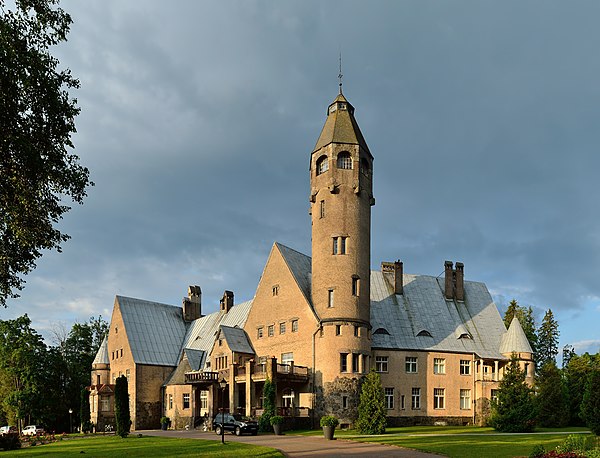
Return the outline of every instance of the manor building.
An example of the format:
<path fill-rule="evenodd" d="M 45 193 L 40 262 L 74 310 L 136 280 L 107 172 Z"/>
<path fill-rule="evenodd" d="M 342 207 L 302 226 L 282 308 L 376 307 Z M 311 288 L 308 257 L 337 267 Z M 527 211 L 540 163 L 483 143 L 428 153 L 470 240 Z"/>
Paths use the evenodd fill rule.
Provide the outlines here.
<path fill-rule="evenodd" d="M 99 430 L 114 423 L 114 383 L 121 374 L 127 377 L 133 430 L 157 428 L 161 417 L 169 417 L 173 428 L 196 427 L 205 417 L 212 418 L 220 408 L 250 416 L 260 416 L 263 407 L 262 390 L 267 378 L 276 383 L 278 412 L 297 428 L 318 425 L 318 418 L 325 413 L 336 415 L 343 425 L 351 425 L 357 417 L 360 381 L 372 368 L 381 375 L 389 424 L 471 424 L 483 422 L 510 356 L 516 352 L 531 384 L 534 371 L 532 350 L 517 319 L 507 330 L 485 284 L 465 280 L 463 263 L 444 262 L 444 277 L 406 274 L 402 261 L 382 262 L 379 269 L 371 270 L 370 248 L 371 208 L 375 203 L 373 192 L 373 157 L 354 117 L 354 108 L 341 92 L 328 107 L 325 124 L 310 157 L 310 209 L 312 233 L 311 257 L 274 242 L 253 299 L 234 305 L 234 293 L 225 290 L 218 311 L 203 316 L 200 287 L 191 285 L 181 307 L 120 296 L 116 296 L 109 331 L 93 363 L 90 391 L 91 418 Z"/>

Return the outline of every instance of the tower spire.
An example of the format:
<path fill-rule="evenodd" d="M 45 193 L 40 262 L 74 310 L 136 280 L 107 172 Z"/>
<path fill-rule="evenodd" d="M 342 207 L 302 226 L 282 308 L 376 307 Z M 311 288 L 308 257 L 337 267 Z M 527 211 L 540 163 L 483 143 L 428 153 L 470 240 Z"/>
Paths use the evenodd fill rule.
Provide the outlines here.
<path fill-rule="evenodd" d="M 339 72 L 338 76 L 339 84 L 339 94 L 342 94 L 342 80 L 343 76 L 342 71 L 342 55 L 340 50 L 339 57 Z"/>

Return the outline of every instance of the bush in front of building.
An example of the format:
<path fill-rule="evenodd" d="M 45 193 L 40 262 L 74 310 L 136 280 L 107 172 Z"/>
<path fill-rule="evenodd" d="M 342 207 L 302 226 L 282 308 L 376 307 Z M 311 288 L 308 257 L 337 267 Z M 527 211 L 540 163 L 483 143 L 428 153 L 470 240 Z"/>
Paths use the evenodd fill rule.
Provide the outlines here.
<path fill-rule="evenodd" d="M 125 376 L 121 376 L 116 379 L 115 392 L 115 409 L 116 433 L 123 438 L 127 437 L 130 431 L 131 425 L 131 421 L 129 407 L 129 399 L 127 378 Z"/>
<path fill-rule="evenodd" d="M 264 432 L 269 432 L 272 430 L 271 425 L 271 419 L 276 413 L 276 385 L 267 378 L 264 385 L 263 390 L 263 406 L 264 410 L 263 413 L 259 419 L 259 431 Z"/>
<path fill-rule="evenodd" d="M 379 374 L 373 368 L 365 378 L 362 384 L 358 409 L 358 418 L 355 426 L 357 431 L 361 434 L 366 434 L 371 435 L 384 433 L 386 426 L 386 414 L 385 397 Z"/>

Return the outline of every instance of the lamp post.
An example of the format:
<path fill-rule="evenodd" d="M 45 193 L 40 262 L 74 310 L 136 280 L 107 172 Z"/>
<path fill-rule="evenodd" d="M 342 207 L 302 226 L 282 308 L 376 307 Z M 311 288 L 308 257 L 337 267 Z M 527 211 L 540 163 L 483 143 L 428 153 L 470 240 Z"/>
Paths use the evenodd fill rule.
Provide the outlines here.
<path fill-rule="evenodd" d="M 221 434 L 222 444 L 224 444 L 224 423 L 225 425 L 224 416 L 225 405 L 224 400 L 224 391 L 227 385 L 227 381 L 224 377 L 219 381 L 219 385 L 221 389 L 221 410 L 222 414 L 221 423 Z"/>
<path fill-rule="evenodd" d="M 72 415 L 73 411 L 70 407 L 69 411 L 70 419 L 70 431 L 71 435 L 73 433 L 72 420 Z"/>

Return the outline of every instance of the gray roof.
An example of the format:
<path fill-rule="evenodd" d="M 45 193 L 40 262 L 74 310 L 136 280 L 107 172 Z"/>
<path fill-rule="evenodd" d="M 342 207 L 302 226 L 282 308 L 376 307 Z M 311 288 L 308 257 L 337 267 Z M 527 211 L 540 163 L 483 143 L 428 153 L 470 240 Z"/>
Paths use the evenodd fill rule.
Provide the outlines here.
<path fill-rule="evenodd" d="M 199 370 L 204 364 L 207 352 L 200 350 L 188 349 L 184 350 L 186 356 L 190 366 L 191 370 Z"/>
<path fill-rule="evenodd" d="M 278 248 L 303 294 L 304 294 L 308 302 L 311 303 L 311 258 L 301 253 L 277 242 L 275 244 Z"/>
<path fill-rule="evenodd" d="M 245 323 L 253 301 L 248 301 L 234 306 L 227 313 L 220 311 L 207 315 L 192 322 L 185 336 L 182 340 L 183 344 L 181 351 L 185 350 L 189 357 L 189 350 L 201 350 L 208 354 L 211 350 L 214 344 L 220 326 L 237 327 L 242 328 Z M 204 357 L 200 362 L 199 370 L 203 369 L 206 357 Z"/>
<path fill-rule="evenodd" d="M 120 307 L 127 336 L 135 363 L 142 364 L 165 366 L 178 366 L 181 344 L 186 334 L 186 325 L 183 319 L 181 307 L 120 296 L 115 297 Z"/>
<path fill-rule="evenodd" d="M 404 294 L 397 296 L 380 271 L 371 271 L 371 322 L 373 329 L 373 347 L 387 349 L 403 349 L 447 352 L 474 353 L 483 358 L 504 359 L 499 350 L 502 337 L 506 331 L 500 315 L 485 285 L 477 282 L 465 282 L 465 302 L 446 300 L 443 293 L 443 278 L 421 275 L 403 275 Z M 380 328 L 388 332 L 376 332 Z"/>
<path fill-rule="evenodd" d="M 510 325 L 508 330 L 503 337 L 500 348 L 500 352 L 503 354 L 510 354 L 514 352 L 519 353 L 532 353 L 532 349 L 528 340 L 522 328 L 518 318 L 514 317 Z"/>
<path fill-rule="evenodd" d="M 109 364 L 110 362 L 108 350 L 108 341 L 107 336 L 105 336 L 100 346 L 93 362 L 92 365 L 101 364 Z"/>
<path fill-rule="evenodd" d="M 228 345 L 231 351 L 235 352 L 253 354 L 255 353 L 253 348 L 244 329 L 233 327 L 221 325 L 220 330 Z"/>

